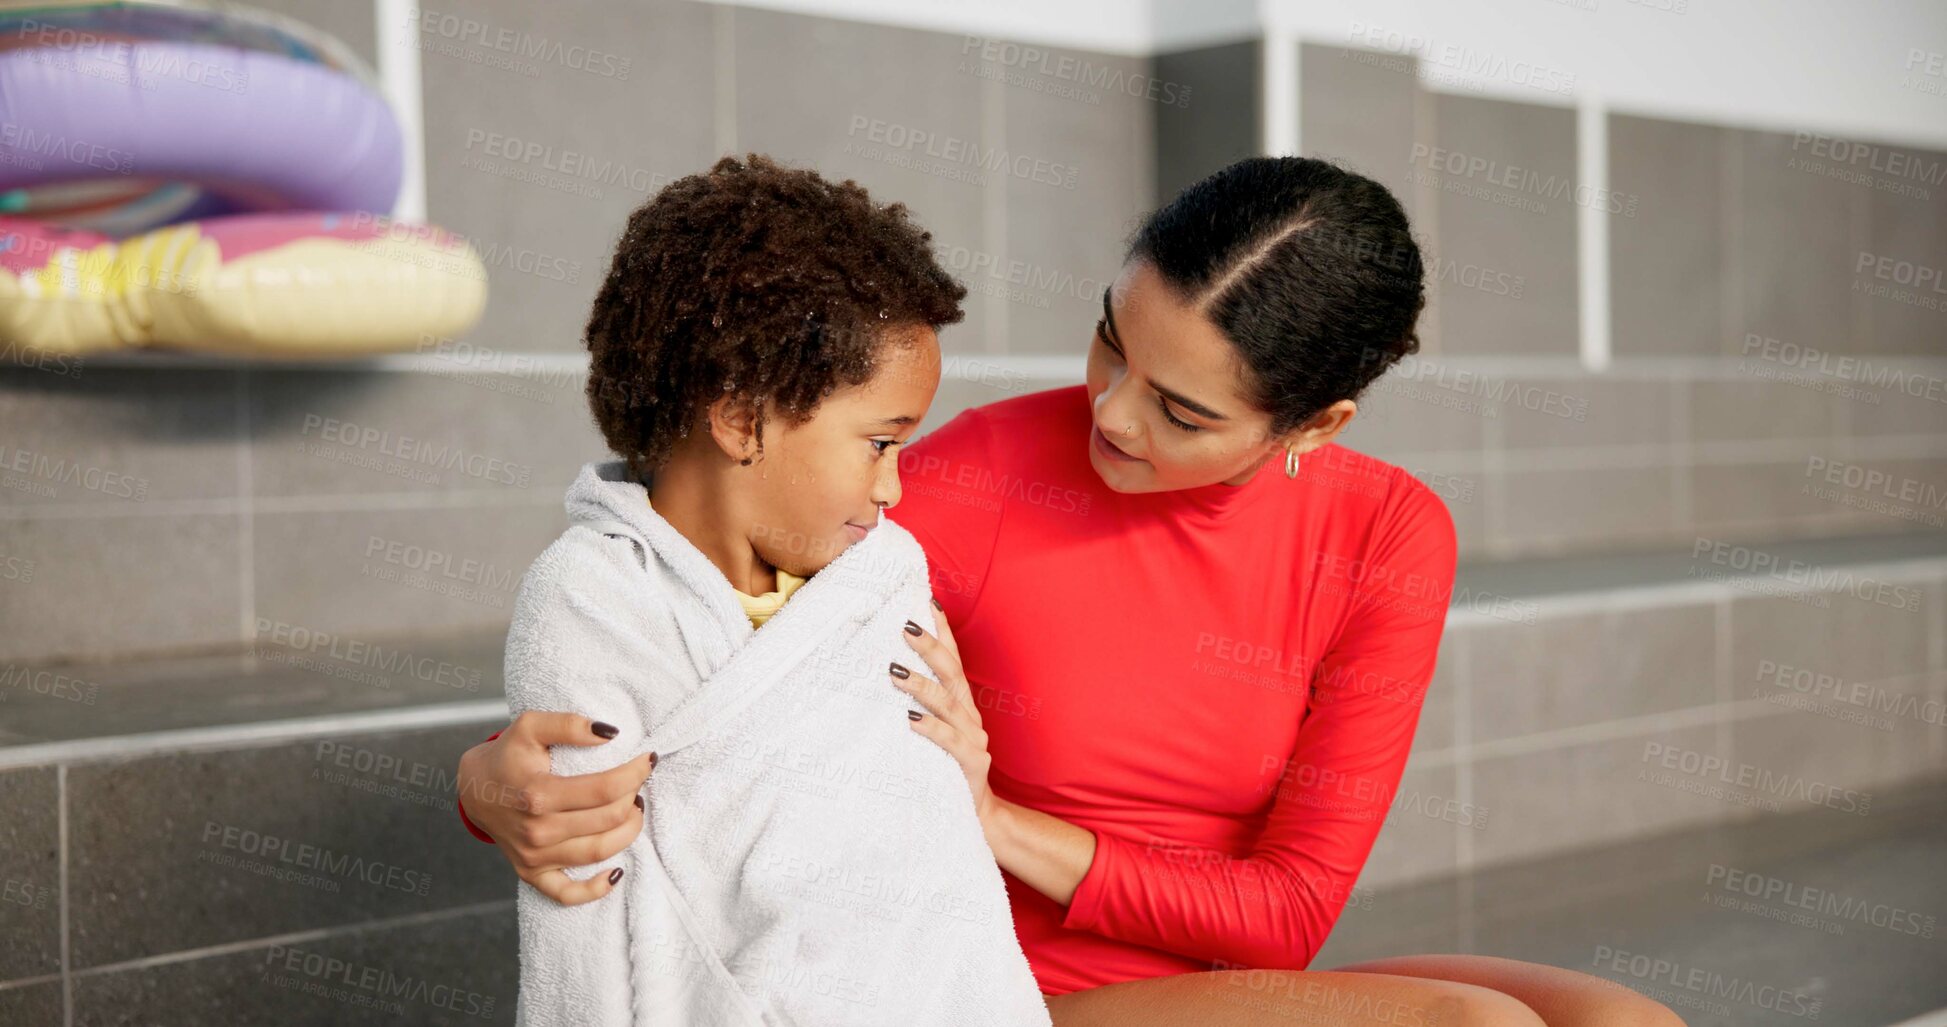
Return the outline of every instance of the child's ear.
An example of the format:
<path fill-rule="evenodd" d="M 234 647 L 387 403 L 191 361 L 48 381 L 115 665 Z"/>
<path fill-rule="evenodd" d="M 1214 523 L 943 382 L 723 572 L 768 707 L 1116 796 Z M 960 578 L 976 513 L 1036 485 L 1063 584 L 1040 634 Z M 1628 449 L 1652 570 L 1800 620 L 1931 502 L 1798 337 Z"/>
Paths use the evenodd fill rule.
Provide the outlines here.
<path fill-rule="evenodd" d="M 717 445 L 731 460 L 741 463 L 753 462 L 757 454 L 758 440 L 756 411 L 747 401 L 731 396 L 724 396 L 712 403 L 707 412 L 710 432 Z"/>

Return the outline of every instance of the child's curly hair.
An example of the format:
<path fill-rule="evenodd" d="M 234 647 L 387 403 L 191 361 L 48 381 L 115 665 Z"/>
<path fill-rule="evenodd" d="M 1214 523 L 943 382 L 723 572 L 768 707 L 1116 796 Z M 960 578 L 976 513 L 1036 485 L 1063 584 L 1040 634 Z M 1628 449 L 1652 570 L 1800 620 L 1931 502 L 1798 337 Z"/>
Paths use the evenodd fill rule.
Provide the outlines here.
<path fill-rule="evenodd" d="M 661 466 L 715 400 L 729 392 L 753 404 L 760 446 L 767 401 L 793 424 L 804 423 L 823 399 L 843 386 L 867 382 L 886 328 L 958 323 L 966 290 L 937 264 L 930 247 L 931 235 L 909 220 L 904 203 L 878 204 L 852 179 L 835 185 L 812 171 L 786 167 L 761 154 L 722 158 L 708 172 L 678 179 L 632 213 L 592 307 L 584 337 L 592 358 L 587 390 L 593 414 L 609 445 L 639 478 Z"/>

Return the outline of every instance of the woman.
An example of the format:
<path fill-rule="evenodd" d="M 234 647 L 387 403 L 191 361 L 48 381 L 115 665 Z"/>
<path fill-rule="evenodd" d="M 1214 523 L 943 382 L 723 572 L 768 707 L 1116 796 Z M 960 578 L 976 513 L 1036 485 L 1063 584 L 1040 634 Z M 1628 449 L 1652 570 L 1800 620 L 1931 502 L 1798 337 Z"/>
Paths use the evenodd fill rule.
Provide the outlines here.
<path fill-rule="evenodd" d="M 964 769 L 988 842 L 1004 872 L 1017 931 L 1056 1024 L 1259 1024 L 1299 1016 L 1316 1023 L 1669 1025 L 1681 1022 L 1660 1005 L 1592 975 L 1480 956 L 1411 956 L 1325 971 L 1306 970 L 1348 897 L 1400 781 L 1442 632 L 1455 561 L 1453 522 L 1440 500 L 1402 470 L 1334 445 L 1365 386 L 1418 346 L 1414 327 L 1424 304 L 1422 262 L 1399 203 L 1379 184 L 1314 159 L 1252 157 L 1191 186 L 1140 228 L 1090 341 L 1085 385 L 1022 396 L 964 412 L 903 454 L 904 492 L 891 516 L 923 543 L 945 627 L 911 641 L 938 683 L 895 663 L 887 674 L 931 712 L 912 727 L 949 751 Z M 605 883 L 568 881 L 557 868 L 593 863 L 623 848 L 642 827 L 632 797 L 650 771 L 648 759 L 582 778 L 550 778 L 547 744 L 599 745 L 614 730 L 576 717 L 529 713 L 461 760 L 465 808 L 527 880 L 565 903 L 599 899 Z"/>

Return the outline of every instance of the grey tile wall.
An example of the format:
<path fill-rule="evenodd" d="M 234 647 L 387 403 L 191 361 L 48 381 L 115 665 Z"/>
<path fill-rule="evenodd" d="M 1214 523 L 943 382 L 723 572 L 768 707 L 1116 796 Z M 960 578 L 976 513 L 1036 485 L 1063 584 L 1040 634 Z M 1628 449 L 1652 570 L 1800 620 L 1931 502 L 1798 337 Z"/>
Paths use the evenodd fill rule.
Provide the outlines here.
<path fill-rule="evenodd" d="M 1439 351 L 1442 355 L 1508 354 L 1573 356 L 1578 348 L 1574 113 L 1569 110 L 1467 96 L 1436 94 L 1431 143 L 1411 166 L 1414 179 L 1435 193 L 1432 232 L 1437 265 L 1428 268 L 1437 304 Z M 1516 278 L 1522 283 L 1518 297 L 1512 286 Z"/>
<path fill-rule="evenodd" d="M 1865 195 L 1864 242 L 1853 253 L 1850 272 L 1860 349 L 1867 353 L 1941 356 L 1947 337 L 1947 267 L 1947 199 L 1941 192 L 1947 185 L 1947 151 L 1869 144 L 1846 150 L 1836 149 L 1836 141 L 1825 141 L 1826 153 L 1847 157 L 1855 193 Z M 1931 269 L 1933 279 L 1919 282 L 1919 269 Z"/>
<path fill-rule="evenodd" d="M 0 772 L 0 793 L 11 815 L 0 842 L 0 1017 L 9 1024 L 170 1022 L 183 1023 L 512 1022 L 518 976 L 513 882 L 497 849 L 461 835 L 452 799 L 452 770 L 460 752 L 489 732 L 486 724 L 430 730 L 358 732 L 279 744 L 82 762 Z"/>
<path fill-rule="evenodd" d="M 988 131 L 983 112 L 987 83 L 973 71 L 977 63 L 962 55 L 964 38 L 941 33 L 740 7 L 727 15 L 734 21 L 735 149 L 762 152 L 837 179 L 854 178 L 881 202 L 903 201 L 945 254 L 999 255 L 1003 244 L 989 230 L 989 210 L 997 210 L 1009 173 L 992 166 L 1002 140 Z M 995 310 L 970 295 L 965 321 L 941 331 L 942 344 L 954 352 L 986 352 Z M 1045 167 L 1038 172 L 1049 180 L 1062 177 Z M 1037 188 L 1062 189 L 1043 181 Z"/>
<path fill-rule="evenodd" d="M 164 514 L 122 517 L 11 517 L 0 521 L 0 623 L 0 660 L 32 663 L 53 658 L 107 659 L 241 644 L 243 623 L 242 568 L 237 538 L 243 524 L 235 513 Z"/>
<path fill-rule="evenodd" d="M 1005 220 L 1000 249 L 1011 258 L 983 283 L 998 286 L 1007 299 L 1003 349 L 1008 353 L 1085 356 L 1104 288 L 1117 277 L 1130 236 L 1154 203 L 1154 171 L 1150 161 L 1157 117 L 1198 111 L 1199 83 L 1161 82 L 1152 60 L 1053 48 L 1034 68 L 1075 67 L 1079 81 L 1033 70 L 997 69 L 1011 74 L 988 84 L 988 103 L 999 107 L 1004 152 L 1071 170 L 1058 184 L 1012 175 L 1001 178 Z M 1152 100 L 1147 82 L 1160 81 Z M 1175 97 L 1188 106 L 1177 107 L 1164 98 Z"/>
<path fill-rule="evenodd" d="M 1947 165 L 1942 153 L 1794 133 L 1759 132 L 1618 113 L 1609 117 L 1609 194 L 1602 203 L 1610 236 L 1612 359 L 1628 373 L 1578 371 L 1576 248 L 1578 222 L 1573 111 L 1419 89 L 1410 58 L 1310 44 L 1301 49 L 1301 134 L 1307 154 L 1337 158 L 1389 186 L 1410 209 L 1428 261 L 1430 302 L 1421 322 L 1423 353 L 1368 389 L 1344 444 L 1432 475 L 1479 482 L 1477 505 L 1450 499 L 1465 559 L 1681 547 L 1702 532 L 1759 541 L 1831 534 L 1947 529 L 1947 507 L 1923 487 L 1947 471 L 1947 377 L 1938 363 L 1947 334 L 1947 285 L 1896 286 L 1926 276 L 1947 208 L 1928 185 Z M 1819 471 L 1847 463 L 1888 477 L 1910 497 L 1887 503 L 1857 487 L 1814 490 Z M 1819 350 L 1850 360 L 1883 354 L 1879 364 L 1837 366 Z M 1553 360 L 1567 371 L 1527 370 L 1526 358 Z M 1715 363 L 1655 364 L 1661 358 L 1694 358 Z"/>
<path fill-rule="evenodd" d="M 259 748 L 175 754 L 69 767 L 67 774 L 70 969 L 81 970 L 198 948 L 508 900 L 514 888 L 497 849 L 466 838 L 457 828 L 451 775 L 461 753 L 489 732 L 469 726 L 431 731 L 337 737 Z"/>
<path fill-rule="evenodd" d="M 186 1023 L 271 1023 L 325 1027 L 357 1022 L 445 1025 L 514 1023 L 518 983 L 518 929 L 511 901 L 503 905 L 420 921 L 340 930 L 315 939 L 250 947 L 182 960 L 79 976 L 74 981 L 74 1024 L 91 1026 L 127 1023 L 130 1010 L 168 1010 Z M 19 1022 L 59 1022 L 58 994 L 52 1006 L 56 1020 Z M 346 987 L 347 979 L 364 986 Z"/>
<path fill-rule="evenodd" d="M 1254 124 L 1255 113 L 1237 113 L 1253 86 L 1222 63 L 1193 63 L 1166 82 L 1148 59 L 1060 49 L 1030 66 L 1002 41 L 672 0 L 545 12 L 497 0 L 481 5 L 423 7 L 418 21 L 429 220 L 469 237 L 489 267 L 489 309 L 465 338 L 421 340 L 422 370 L 116 367 L 108 363 L 0 371 L 0 445 L 25 468 L 0 488 L 0 660 L 106 659 L 244 646 L 264 620 L 376 639 L 504 627 L 518 574 L 563 525 L 559 495 L 583 461 L 605 456 L 572 363 L 533 365 L 524 354 L 578 355 L 588 306 L 628 213 L 675 177 L 705 169 L 721 151 L 761 151 L 865 184 L 883 201 L 904 201 L 933 236 L 942 262 L 974 287 L 965 321 L 942 334 L 952 366 L 931 424 L 967 406 L 1066 382 L 977 362 L 985 352 L 1081 358 L 1101 288 L 1116 275 L 1129 231 L 1155 200 L 1152 140 L 1159 108 Z M 369 62 L 382 57 L 373 7 L 286 2 L 277 9 L 338 34 Z"/>
<path fill-rule="evenodd" d="M 1562 617 L 1540 630 L 1533 624 L 1513 622 L 1486 623 L 1470 632 L 1468 680 L 1479 684 L 1470 694 L 1471 740 L 1488 742 L 1716 704 L 1716 633 L 1711 605 L 1692 602 L 1673 602 L 1645 609 L 1612 609 Z"/>
<path fill-rule="evenodd" d="M 420 33 L 428 215 L 433 222 L 468 237 L 488 267 L 488 308 L 468 341 L 504 352 L 577 352 L 589 308 L 629 213 L 675 178 L 705 169 L 717 157 L 715 30 L 712 6 L 673 0 L 577 5 L 559 10 L 503 0 L 479 3 L 425 5 Z M 466 31 L 462 21 L 484 26 L 484 31 Z M 510 46 L 482 44 L 504 38 L 515 40 Z"/>
<path fill-rule="evenodd" d="M 540 379 L 454 365 L 452 374 L 386 371 L 230 370 L 88 367 L 72 378 L 25 369 L 0 371 L 0 417 L 7 421 L 6 488 L 0 491 L 0 621 L 0 660 L 100 660 L 244 646 L 260 617 L 377 637 L 504 628 L 514 581 L 565 523 L 559 497 L 581 462 L 606 453 L 580 398 L 581 374 Z"/>
<path fill-rule="evenodd" d="M 1421 190 L 1414 181 L 1415 145 L 1421 142 L 1420 124 L 1433 100 L 1417 83 L 1418 62 L 1410 57 L 1315 44 L 1299 44 L 1301 144 L 1304 155 L 1330 160 L 1366 176 L 1389 188 L 1415 222 L 1419 219 Z"/>
<path fill-rule="evenodd" d="M 1715 744 L 1715 728 L 1704 726 L 1659 730 L 1647 737 L 1623 737 L 1478 759 L 1472 767 L 1474 801 L 1490 811 L 1486 826 L 1472 841 L 1473 858 L 1482 865 L 1596 845 L 1605 840 L 1648 835 L 1682 826 L 1724 819 L 1728 805 L 1663 782 L 1641 777 L 1664 751 L 1711 752 Z"/>
<path fill-rule="evenodd" d="M 1156 196 L 1160 204 L 1199 179 L 1242 158 L 1261 153 L 1262 88 L 1261 45 L 1256 39 L 1157 54 L 1152 60 L 1156 76 L 1162 81 L 1192 86 L 1187 105 L 1165 105 L 1156 110 L 1154 151 Z"/>
<path fill-rule="evenodd" d="M 60 852 L 57 768 L 39 767 L 0 772 L 0 801 L 9 812 L 6 824 L 0 827 L 0 982 L 39 977 L 60 973 Z M 0 1003 L 9 996 L 0 989 Z"/>
<path fill-rule="evenodd" d="M 1725 242 L 1728 205 L 1738 193 L 1726 189 L 1724 147 L 1730 131 L 1718 127 L 1612 113 L 1609 122 L 1609 186 L 1623 204 L 1633 203 L 1634 214 L 1610 217 L 1612 348 L 1617 356 L 1714 356 L 1730 352 L 1736 340 L 1725 338 Z"/>
<path fill-rule="evenodd" d="M 1861 337 L 1853 317 L 1854 226 L 1862 222 L 1869 194 L 1853 185 L 1812 172 L 1810 146 L 1791 133 L 1733 129 L 1741 169 L 1739 202 L 1734 212 L 1739 243 L 1734 253 L 1742 302 L 1737 337 L 1750 333 L 1829 351 L 1854 352 Z"/>

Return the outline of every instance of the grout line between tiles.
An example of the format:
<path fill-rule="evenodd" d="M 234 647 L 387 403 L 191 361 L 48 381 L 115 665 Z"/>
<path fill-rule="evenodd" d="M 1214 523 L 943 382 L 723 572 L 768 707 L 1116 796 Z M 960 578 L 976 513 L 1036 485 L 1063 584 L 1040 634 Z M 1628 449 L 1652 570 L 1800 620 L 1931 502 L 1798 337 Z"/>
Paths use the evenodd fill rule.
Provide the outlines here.
<path fill-rule="evenodd" d="M 1733 666 L 1733 603 L 1730 597 L 1722 596 L 1714 603 L 1713 616 L 1714 627 L 1713 656 L 1716 699 L 1721 710 L 1731 710 L 1737 702 L 1732 684 Z M 1717 717 L 1713 738 L 1720 752 L 1726 753 L 1728 758 L 1735 758 L 1734 746 L 1733 717 L 1726 715 Z"/>
<path fill-rule="evenodd" d="M 1613 719 L 1473 744 L 1469 751 L 1469 763 L 1482 759 L 1496 759 L 1578 747 L 1589 744 L 1629 739 L 1663 732 L 1714 725 L 1719 720 L 1753 720 L 1801 713 L 1756 697 L 1724 703 L 1713 703 Z"/>
<path fill-rule="evenodd" d="M 252 514 L 333 513 L 364 510 L 477 509 L 559 506 L 560 498 L 535 491 L 480 490 L 452 492 L 327 494 L 312 496 L 233 497 L 179 500 L 153 500 L 135 504 L 79 503 L 0 509 L 0 521 L 25 520 L 113 519 L 152 516 L 216 516 L 240 514 L 247 510 Z"/>
<path fill-rule="evenodd" d="M 1456 636 L 1457 649 L 1455 665 L 1456 693 L 1454 701 L 1454 740 L 1458 757 L 1455 761 L 1455 797 L 1462 810 L 1474 810 L 1474 793 L 1472 731 L 1474 683 L 1472 672 L 1472 632 L 1462 632 Z M 1477 858 L 1474 850 L 1472 832 L 1455 823 L 1456 839 L 1455 870 L 1460 886 L 1456 891 L 1455 913 L 1461 952 L 1471 951 L 1475 928 L 1472 907 L 1472 882 Z"/>
<path fill-rule="evenodd" d="M 1674 533 L 1695 522 L 1695 506 L 1692 482 L 1696 465 L 1696 447 L 1687 441 L 1691 439 L 1693 412 L 1691 406 L 1692 391 L 1686 381 L 1674 378 L 1667 384 L 1671 390 L 1672 432 L 1668 462 L 1673 476 L 1671 514 L 1675 521 L 1671 528 Z"/>
<path fill-rule="evenodd" d="M 168 965 L 280 946 L 290 946 L 305 942 L 327 940 L 335 936 L 423 924 L 502 910 L 514 911 L 516 900 L 504 899 L 476 903 L 446 909 L 242 940 L 101 965 L 79 971 L 76 976 L 88 977 Z"/>
<path fill-rule="evenodd" d="M 1577 213 L 1578 350 L 1581 363 L 1590 372 L 1601 372 L 1612 360 L 1610 220 L 1605 204 L 1579 203 Z M 1605 197 L 1610 195 L 1609 118 L 1605 100 L 1585 90 L 1578 98 L 1575 115 L 1576 182 L 1590 197 Z"/>
<path fill-rule="evenodd" d="M 509 712 L 505 699 L 493 699 L 219 726 L 180 729 L 22 745 L 0 749 L 0 769 L 118 760 L 165 754 L 263 747 L 341 734 L 405 731 L 509 720 Z"/>
<path fill-rule="evenodd" d="M 1718 305 L 1720 322 L 1719 352 L 1739 346 L 1745 330 L 1744 292 L 1741 273 L 1745 266 L 1742 256 L 1742 186 L 1741 137 L 1735 129 L 1720 128 L 1715 131 L 1719 149 L 1718 171 L 1719 215 Z"/>
<path fill-rule="evenodd" d="M 981 192 L 982 208 L 982 250 L 990 255 L 1008 253 L 1008 213 L 1007 178 L 996 175 Z M 979 112 L 982 136 L 994 153 L 1008 153 L 1005 85 L 999 79 L 983 78 L 979 86 Z M 1011 346 L 1009 316 L 1011 309 L 1004 290 L 980 289 L 987 326 L 982 344 L 984 354 L 1007 355 Z"/>
<path fill-rule="evenodd" d="M 63 1022 L 66 1027 L 73 1027 L 73 976 L 72 967 L 70 883 L 69 878 L 70 848 L 67 790 L 67 766 L 56 766 L 57 804 L 57 836 L 59 876 L 58 887 L 59 896 L 60 972 L 62 991 Z"/>
<path fill-rule="evenodd" d="M 1689 579 L 1664 581 L 1638 585 L 1623 585 L 1535 596 L 1507 597 L 1481 593 L 1483 597 L 1496 600 L 1516 597 L 1535 616 L 1562 616 L 1658 607 L 1683 602 L 1714 602 L 1721 598 L 1782 598 L 1830 595 L 1830 590 L 1754 574 L 1733 576 L 1722 580 Z M 1842 569 L 1859 577 L 1899 579 L 1947 571 L 1947 557 L 1932 556 L 1923 558 L 1890 561 L 1842 562 L 1814 566 L 1818 570 Z M 1448 625 L 1486 626 L 1498 623 L 1528 623 L 1528 617 L 1516 622 L 1464 606 L 1456 606 L 1448 613 Z M 1766 582 L 1774 591 L 1755 591 L 1738 586 Z"/>
<path fill-rule="evenodd" d="M 240 505 L 237 538 L 239 561 L 239 642 L 249 642 L 255 635 L 256 611 L 254 548 L 255 514 L 254 503 L 254 473 L 249 370 L 244 368 L 237 373 L 236 386 L 237 414 L 237 491 Z"/>
<path fill-rule="evenodd" d="M 1460 632 L 1456 638 L 1459 648 L 1455 665 L 1456 691 L 1454 713 L 1454 743 L 1458 756 L 1455 762 L 1455 782 L 1456 800 L 1463 810 L 1474 810 L 1473 702 L 1476 682 L 1472 673 L 1473 632 Z M 1473 843 L 1473 832 L 1456 825 L 1455 873 L 1457 878 L 1454 900 L 1458 947 L 1461 952 L 1473 952 L 1476 938 L 1476 923 L 1473 913 L 1475 871 L 1477 859 Z"/>
<path fill-rule="evenodd" d="M 255 369 L 274 372 L 409 373 L 444 375 L 462 373 L 545 379 L 587 371 L 587 354 L 558 351 L 498 351 L 486 366 L 435 353 L 399 353 L 336 359 L 249 359 L 212 354 L 147 352 L 138 350 L 113 352 L 89 357 L 88 367 L 169 371 Z M 1442 353 L 1435 344 L 1436 319 L 1427 318 L 1421 329 L 1422 350 L 1412 358 L 1426 365 L 1489 377 L 1580 380 L 1664 381 L 1674 377 L 1713 381 L 1751 381 L 1751 359 L 1732 353 L 1709 356 L 1617 356 L 1599 372 L 1591 373 L 1577 357 Z M 1860 354 L 1856 357 L 1890 375 L 1903 371 L 1910 373 L 1947 373 L 1947 358 L 1915 354 Z M 1038 360 L 1082 367 L 1084 355 L 1020 354 L 1001 358 L 1022 363 L 1013 366 L 1033 378 Z M 1418 242 L 1431 253 L 1433 223 L 1423 216 Z M 1872 384 L 1841 375 L 1813 373 L 1811 378 Z"/>

